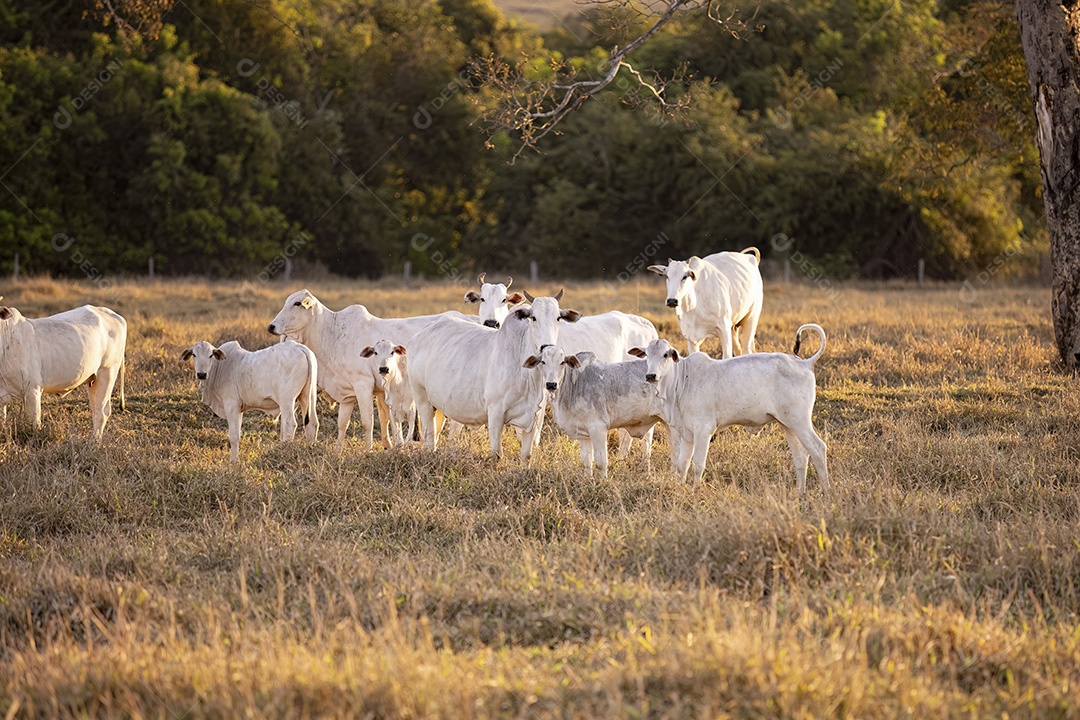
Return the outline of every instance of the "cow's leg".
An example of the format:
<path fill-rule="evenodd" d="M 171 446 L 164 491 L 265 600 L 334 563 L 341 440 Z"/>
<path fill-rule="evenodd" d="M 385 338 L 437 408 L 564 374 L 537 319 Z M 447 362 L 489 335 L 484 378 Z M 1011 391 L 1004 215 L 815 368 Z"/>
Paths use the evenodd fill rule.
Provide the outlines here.
<path fill-rule="evenodd" d="M 523 430 L 521 436 L 521 460 L 523 464 L 528 465 L 530 461 L 533 449 L 539 445 L 540 436 L 542 429 L 542 425 L 546 407 L 541 407 L 534 418 L 534 422 L 532 428 L 528 430 Z"/>
<path fill-rule="evenodd" d="M 441 415 L 429 401 L 425 392 L 414 387 L 414 397 L 423 443 L 429 450 L 436 450 L 439 429 L 436 414 Z"/>
<path fill-rule="evenodd" d="M 94 382 L 91 386 L 91 409 L 93 413 L 95 439 L 101 440 L 105 426 L 111 415 L 111 397 L 119 375 L 123 368 L 99 368 Z"/>
<path fill-rule="evenodd" d="M 385 391 L 377 388 L 373 391 L 378 414 L 381 441 L 384 448 L 389 448 L 393 446 L 395 438 L 400 446 L 400 425 L 395 433 L 393 426 L 395 423 L 392 418 L 392 414 L 388 406 L 386 399 Z"/>
<path fill-rule="evenodd" d="M 502 408 L 494 405 L 488 407 L 488 426 L 490 449 L 491 456 L 497 459 L 501 456 L 501 436 L 503 428 L 504 418 L 504 412 Z M 524 446 L 522 452 L 524 455 Z"/>
<path fill-rule="evenodd" d="M 671 447 L 671 466 L 672 474 L 679 478 L 684 480 L 688 471 L 688 467 L 693 448 L 692 435 L 688 428 L 677 428 L 669 425 L 669 443 Z"/>
<path fill-rule="evenodd" d="M 733 355 L 743 355 L 743 349 L 740 334 L 740 325 L 734 325 L 732 332 Z"/>
<path fill-rule="evenodd" d="M 655 428 L 654 426 L 648 430 L 641 439 L 643 449 L 644 457 L 647 463 L 651 462 L 651 457 Z"/>
<path fill-rule="evenodd" d="M 410 407 L 407 418 L 407 425 L 406 434 L 403 442 L 408 443 L 413 441 L 417 417 L 415 404 Z"/>
<path fill-rule="evenodd" d="M 42 391 L 42 387 L 29 387 L 24 394 L 24 407 L 33 429 L 40 430 L 42 426 L 41 403 Z"/>
<path fill-rule="evenodd" d="M 593 473 L 594 453 L 591 439 L 586 436 L 579 439 L 579 448 L 584 469 L 590 477 Z"/>
<path fill-rule="evenodd" d="M 281 397 L 278 401 L 280 414 L 280 442 L 287 442 L 293 440 L 297 428 L 295 399 L 285 400 Z"/>
<path fill-rule="evenodd" d="M 594 449 L 595 463 L 601 479 L 606 479 L 608 476 L 608 468 L 609 462 L 607 442 L 608 438 L 609 430 L 605 424 L 600 426 L 593 426 L 589 428 L 590 439 Z"/>
<path fill-rule="evenodd" d="M 733 333 L 731 324 L 723 323 L 719 329 L 719 335 L 721 343 L 721 358 L 726 359 L 733 357 L 733 344 L 732 335 Z"/>
<path fill-rule="evenodd" d="M 785 425 L 781 424 L 793 459 L 798 491 L 800 494 L 804 492 L 809 459 L 809 453 L 800 441 L 797 435 L 793 429 Z"/>
<path fill-rule="evenodd" d="M 368 450 L 373 449 L 374 417 L 374 406 L 373 399 L 370 393 L 361 393 L 357 393 L 356 403 L 356 407 L 358 411 L 364 437 L 366 442 L 366 446 Z"/>
<path fill-rule="evenodd" d="M 464 427 L 462 424 L 451 420 L 449 424 L 449 428 L 448 435 L 451 438 L 455 437 Z"/>
<path fill-rule="evenodd" d="M 762 305 L 759 299 L 755 304 L 748 316 L 744 319 L 743 324 L 744 330 L 746 337 L 745 345 L 747 354 L 756 352 L 756 331 L 759 323 Z"/>
<path fill-rule="evenodd" d="M 335 451 L 339 456 L 343 451 L 344 444 L 352 413 L 357 401 L 356 398 L 346 398 L 339 401 L 338 412 L 338 439 L 335 447 Z"/>
<path fill-rule="evenodd" d="M 809 421 L 795 425 L 792 429 L 798 440 L 812 459 L 820 485 L 825 492 L 829 491 L 827 460 L 827 447 L 823 440 L 819 437 Z M 798 476 L 799 470 L 797 458 L 796 467 L 799 493 L 805 492 L 806 460 L 802 460 L 802 472 L 801 477 Z M 789 436 L 789 446 L 791 441 Z"/>
<path fill-rule="evenodd" d="M 633 439 L 627 430 L 620 428 L 618 431 L 619 442 L 618 455 L 619 459 L 624 459 L 629 455 L 632 441 Z"/>
<path fill-rule="evenodd" d="M 238 408 L 232 407 L 228 407 L 226 411 L 229 429 L 228 431 L 230 446 L 230 460 L 235 463 L 238 462 L 238 454 L 241 435 L 242 431 L 243 413 Z"/>
<path fill-rule="evenodd" d="M 694 428 L 692 439 L 692 448 L 693 454 L 692 461 L 694 469 L 694 479 L 699 482 L 703 479 L 705 471 L 707 456 L 711 439 L 713 433 L 712 429 L 705 427 Z"/>
<path fill-rule="evenodd" d="M 696 341 L 687 338 L 687 353 L 688 355 L 699 351 L 704 340 L 704 338 L 700 339 Z"/>

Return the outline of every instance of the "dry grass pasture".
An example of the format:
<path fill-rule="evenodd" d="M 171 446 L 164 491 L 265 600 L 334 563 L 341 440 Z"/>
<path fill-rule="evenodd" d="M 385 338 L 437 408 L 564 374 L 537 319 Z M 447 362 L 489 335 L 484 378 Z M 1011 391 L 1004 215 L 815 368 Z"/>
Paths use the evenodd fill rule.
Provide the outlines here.
<path fill-rule="evenodd" d="M 32 434 L 14 406 L 0 440 L 0 717 L 743 718 L 1070 717 L 1080 715 L 1080 539 L 1080 385 L 1056 368 L 1047 289 L 986 286 L 967 304 L 958 286 L 842 285 L 833 296 L 803 285 L 768 284 L 758 349 L 787 352 L 800 322 L 819 322 L 830 336 L 819 364 L 815 424 L 828 444 L 835 491 L 825 498 L 811 476 L 806 497 L 798 497 L 782 432 L 727 430 L 714 439 L 704 484 L 684 484 L 666 476 L 667 446 L 659 441 L 651 472 L 639 457 L 614 462 L 608 482 L 586 477 L 571 442 L 547 431 L 532 468 L 518 467 L 513 433 L 506 434 L 507 459 L 496 464 L 485 457 L 486 434 L 474 431 L 431 454 L 417 447 L 368 452 L 353 434 L 342 458 L 332 456 L 335 425 L 328 402 L 320 398 L 323 431 L 316 446 L 277 444 L 272 422 L 248 415 L 238 468 L 229 465 L 225 423 L 200 404 L 191 372 L 177 357 L 195 341 L 237 339 L 251 349 L 270 343 L 264 328 L 293 287 L 175 282 L 121 284 L 103 293 L 90 284 L 27 280 L 4 288 L 5 301 L 33 317 L 91 301 L 111 305 L 129 320 L 128 412 L 115 412 L 100 447 L 86 442 L 91 422 L 83 392 L 44 402 L 45 429 Z M 381 316 L 461 308 L 462 288 L 337 282 L 310 286 L 332 308 L 359 301 Z M 563 305 L 589 313 L 613 307 L 643 313 L 671 340 L 678 337 L 674 316 L 662 306 L 661 284 L 644 279 L 627 285 L 569 284 Z"/>

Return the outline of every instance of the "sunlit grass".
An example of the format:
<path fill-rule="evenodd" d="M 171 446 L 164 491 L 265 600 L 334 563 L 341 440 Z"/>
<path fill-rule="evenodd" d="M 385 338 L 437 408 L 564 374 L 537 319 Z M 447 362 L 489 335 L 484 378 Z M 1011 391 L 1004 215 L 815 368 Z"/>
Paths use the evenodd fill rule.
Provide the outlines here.
<path fill-rule="evenodd" d="M 828 444 L 835 491 L 825 498 L 811 478 L 807 497 L 798 497 L 782 432 L 723 431 L 714 441 L 704 484 L 685 484 L 666 476 L 667 446 L 661 437 L 649 469 L 638 455 L 614 463 L 607 482 L 585 476 L 572 443 L 547 428 L 533 468 L 518 467 L 512 432 L 501 463 L 486 458 L 486 433 L 474 431 L 447 442 L 434 455 L 417 448 L 367 452 L 353 433 L 340 460 L 333 455 L 334 417 L 323 397 L 323 435 L 315 446 L 277 444 L 273 423 L 253 416 L 246 420 L 239 467 L 229 466 L 225 423 L 202 406 L 180 352 L 197 340 L 239 340 L 252 350 L 274 341 L 264 330 L 293 286 L 178 281 L 113 287 L 32 279 L 4 288 L 5 301 L 31 317 L 94 301 L 111 305 L 129 319 L 128 413 L 114 412 L 101 447 L 86 442 L 91 422 L 84 393 L 44 402 L 45 430 L 31 434 L 14 406 L 0 445 L 0 716 L 167 717 L 820 717 L 1071 716 L 1080 705 L 1080 636 L 1076 632 L 1080 567 L 1080 388 L 1056 367 L 1045 289 L 987 287 L 968 305 L 956 286 L 844 286 L 833 296 L 803 285 L 768 285 L 758 344 L 763 351 L 789 351 L 799 323 L 820 322 L 830 337 L 818 370 L 816 425 Z M 466 308 L 459 286 L 339 282 L 308 286 L 332 309 L 360 301 L 381 316 Z M 657 280 L 623 285 L 568 283 L 563 305 L 587 312 L 616 308 L 646 314 L 680 349 L 684 346 Z"/>

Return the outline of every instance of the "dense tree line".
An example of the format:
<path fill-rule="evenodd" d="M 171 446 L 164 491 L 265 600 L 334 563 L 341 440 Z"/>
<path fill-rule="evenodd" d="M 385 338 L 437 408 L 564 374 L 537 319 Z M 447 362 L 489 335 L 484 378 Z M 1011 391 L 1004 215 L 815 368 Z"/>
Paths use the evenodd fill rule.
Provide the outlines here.
<path fill-rule="evenodd" d="M 932 276 L 957 277 L 1045 252 L 1037 157 L 1017 26 L 1008 9 L 985 3 L 871 0 L 762 1 L 752 31 L 738 38 L 691 12 L 663 30 L 635 58 L 636 68 L 675 78 L 668 91 L 689 99 L 686 111 L 668 116 L 642 100 L 638 83 L 622 78 L 514 164 L 515 137 L 501 131 L 489 136 L 478 121 L 492 96 L 470 70 L 472 58 L 527 59 L 538 78 L 557 60 L 579 68 L 583 77 L 601 71 L 609 44 L 633 29 L 633 20 L 616 26 L 594 9 L 543 35 L 507 19 L 489 0 L 268 0 L 193 0 L 171 6 L 156 33 L 131 34 L 72 0 L 33 6 L 0 0 L 0 183 L 0 269 L 10 270 L 17 252 L 24 272 L 71 274 L 142 272 L 151 256 L 162 273 L 271 277 L 286 254 L 352 277 L 398 272 L 407 259 L 423 274 L 469 275 L 475 268 L 519 271 L 534 257 L 552 274 L 613 277 L 638 263 L 643 251 L 675 256 L 756 245 L 768 256 L 798 250 L 834 277 L 907 275 L 923 257 Z"/>

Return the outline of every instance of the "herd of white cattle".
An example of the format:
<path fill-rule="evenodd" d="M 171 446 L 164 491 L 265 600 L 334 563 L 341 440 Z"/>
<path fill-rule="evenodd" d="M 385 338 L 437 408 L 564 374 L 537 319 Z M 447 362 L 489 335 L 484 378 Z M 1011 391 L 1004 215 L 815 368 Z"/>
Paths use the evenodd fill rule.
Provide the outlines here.
<path fill-rule="evenodd" d="M 258 351 L 247 351 L 234 341 L 218 347 L 202 340 L 183 352 L 182 360 L 191 359 L 203 402 L 228 423 L 231 459 L 237 461 L 243 413 L 258 410 L 280 419 L 281 441 L 293 439 L 299 402 L 305 437 L 313 442 L 318 434 L 317 388 L 338 404 L 337 452 L 341 454 L 353 410 L 358 408 L 368 448 L 372 446 L 377 407 L 382 443 L 388 447 L 412 441 L 417 417 L 423 444 L 434 451 L 445 420 L 451 420 L 451 434 L 464 426 L 488 426 L 491 455 L 500 456 L 504 425 L 515 427 L 521 440 L 521 461 L 527 464 L 538 442 L 549 403 L 556 426 L 579 444 L 584 467 L 607 476 L 609 431 L 620 430 L 620 457 L 628 452 L 631 438 L 640 438 L 648 458 L 655 424 L 663 423 L 668 430 L 672 471 L 680 477 L 702 478 L 711 437 L 720 429 L 739 424 L 755 431 L 772 421 L 782 425 L 794 462 L 798 490 L 803 493 L 810 459 L 823 490 L 828 491 L 826 446 L 811 425 L 816 392 L 814 364 L 825 349 L 823 328 L 811 323 L 797 328 L 794 353 L 754 353 L 763 294 L 758 250 L 751 248 L 648 267 L 667 279 L 666 304 L 676 311 L 689 353 L 682 357 L 645 318 L 616 311 L 589 316 L 561 307 L 563 292 L 545 298 L 509 291 L 512 281 L 489 284 L 481 274 L 479 291 L 466 293 L 465 302 L 479 305 L 479 316 L 452 312 L 408 318 L 377 318 L 360 304 L 333 312 L 306 289 L 293 293 L 267 328 L 281 342 Z M 88 387 L 95 439 L 100 439 L 110 414 L 113 387 L 119 380 L 120 406 L 123 410 L 126 320 L 110 309 L 88 305 L 45 318 L 27 319 L 14 308 L 0 307 L 0 406 L 21 399 L 35 429 L 41 427 L 41 394 L 66 395 L 84 383 Z M 807 329 L 820 335 L 818 352 L 800 359 L 799 342 Z M 720 338 L 722 359 L 713 359 L 698 350 L 706 337 Z"/>

